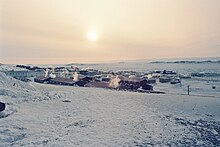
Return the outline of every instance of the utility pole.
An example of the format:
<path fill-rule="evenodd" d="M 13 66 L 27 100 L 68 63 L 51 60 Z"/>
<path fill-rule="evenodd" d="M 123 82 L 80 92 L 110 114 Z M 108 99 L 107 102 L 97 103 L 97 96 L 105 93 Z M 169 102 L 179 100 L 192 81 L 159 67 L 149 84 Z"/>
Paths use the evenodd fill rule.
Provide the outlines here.
<path fill-rule="evenodd" d="M 188 84 L 188 94 L 189 96 L 190 87 Z"/>

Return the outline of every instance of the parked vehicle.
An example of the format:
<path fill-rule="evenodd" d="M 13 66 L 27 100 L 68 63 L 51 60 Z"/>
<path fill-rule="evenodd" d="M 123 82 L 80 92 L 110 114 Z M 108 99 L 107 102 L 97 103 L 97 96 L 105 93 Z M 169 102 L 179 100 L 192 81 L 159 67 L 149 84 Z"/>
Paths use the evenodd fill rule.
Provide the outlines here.
<path fill-rule="evenodd" d="M 172 80 L 171 78 L 170 84 L 176 84 L 181 83 L 181 82 L 180 78 L 173 78 Z"/>

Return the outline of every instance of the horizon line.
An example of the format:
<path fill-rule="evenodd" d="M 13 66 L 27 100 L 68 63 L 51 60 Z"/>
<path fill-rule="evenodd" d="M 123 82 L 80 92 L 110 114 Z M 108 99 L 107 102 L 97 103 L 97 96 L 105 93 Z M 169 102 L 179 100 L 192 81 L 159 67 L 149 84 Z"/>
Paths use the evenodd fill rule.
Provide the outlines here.
<path fill-rule="evenodd" d="M 0 64 L 8 64 L 15 65 L 22 64 L 27 65 L 25 64 L 34 65 L 43 65 L 52 64 L 50 65 L 59 64 L 95 64 L 110 63 L 127 62 L 135 62 L 148 61 L 165 60 L 174 60 L 193 59 L 198 60 L 205 59 L 216 58 L 220 58 L 220 55 L 219 57 L 217 56 L 213 56 L 209 57 L 180 57 L 174 58 L 172 57 L 168 58 L 170 57 L 158 58 L 153 58 L 149 59 L 145 58 L 131 59 L 118 59 L 106 60 L 90 61 L 78 61 L 68 62 L 58 63 L 60 62 L 54 63 L 55 62 L 51 63 L 30 63 L 32 62 L 28 63 L 13 63 L 1 62 L 2 56 L 0 59 Z M 52 59 L 54 60 L 59 59 L 66 59 L 64 58 L 38 58 L 36 59 L 35 57 L 35 60 L 43 60 L 41 59 L 45 60 Z M 32 58 L 24 58 L 27 59 L 34 59 Z"/>

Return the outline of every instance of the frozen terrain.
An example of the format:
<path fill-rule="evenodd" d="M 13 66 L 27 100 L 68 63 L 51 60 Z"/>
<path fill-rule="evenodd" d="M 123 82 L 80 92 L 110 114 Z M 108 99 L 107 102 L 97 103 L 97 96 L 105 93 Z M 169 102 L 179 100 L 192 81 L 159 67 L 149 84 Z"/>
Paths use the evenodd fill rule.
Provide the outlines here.
<path fill-rule="evenodd" d="M 5 102 L 7 106 L 6 110 L 0 114 L 0 146 L 80 146 L 172 146 L 220 146 L 220 99 L 218 96 L 212 97 L 192 96 L 170 93 L 164 95 L 139 93 L 93 88 L 85 88 L 49 85 L 33 83 L 25 83 L 11 78 L 0 72 L 0 101 Z"/>

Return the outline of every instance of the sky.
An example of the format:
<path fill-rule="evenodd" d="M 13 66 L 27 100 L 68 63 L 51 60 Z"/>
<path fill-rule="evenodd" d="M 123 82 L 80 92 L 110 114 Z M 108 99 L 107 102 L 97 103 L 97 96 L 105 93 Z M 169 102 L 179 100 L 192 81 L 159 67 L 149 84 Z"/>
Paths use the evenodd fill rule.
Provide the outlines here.
<path fill-rule="evenodd" d="M 82 62 L 83 63 L 117 61 L 144 59 L 179 58 L 202 57 L 220 57 L 220 0 L 0 0 L 0 63 L 21 64 L 33 64 L 66 63 Z"/>

